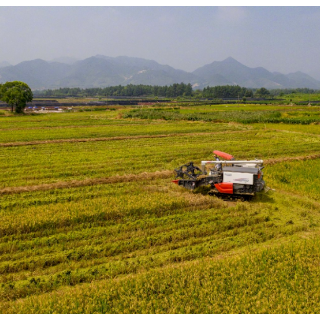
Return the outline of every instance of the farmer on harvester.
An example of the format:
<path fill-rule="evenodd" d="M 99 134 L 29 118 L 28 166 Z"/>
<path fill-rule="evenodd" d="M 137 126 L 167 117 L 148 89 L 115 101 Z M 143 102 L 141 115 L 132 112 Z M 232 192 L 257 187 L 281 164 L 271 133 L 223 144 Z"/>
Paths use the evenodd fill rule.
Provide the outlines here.
<path fill-rule="evenodd" d="M 215 167 L 216 171 L 221 171 L 222 169 L 222 164 L 220 163 L 216 163 Z M 221 160 L 217 157 L 219 156 L 214 155 L 216 156 L 214 156 L 216 161 L 220 161 Z"/>

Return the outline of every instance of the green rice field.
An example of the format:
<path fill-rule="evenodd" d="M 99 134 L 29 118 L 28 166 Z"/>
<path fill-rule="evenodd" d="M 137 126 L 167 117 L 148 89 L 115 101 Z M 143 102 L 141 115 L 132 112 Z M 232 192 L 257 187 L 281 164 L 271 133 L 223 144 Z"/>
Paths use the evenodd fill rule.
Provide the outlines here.
<path fill-rule="evenodd" d="M 178 106 L 174 107 L 122 108 L 112 110 L 14 116 L 0 115 L 0 313 L 320 313 L 320 303 L 320 202 L 320 107 L 300 106 L 225 106 Z M 189 191 L 172 183 L 175 168 L 191 160 L 199 166 L 201 160 L 213 160 L 212 150 L 220 150 L 231 154 L 237 159 L 261 159 L 265 160 L 264 177 L 269 191 L 258 194 L 250 201 L 228 201 L 196 191 Z"/>

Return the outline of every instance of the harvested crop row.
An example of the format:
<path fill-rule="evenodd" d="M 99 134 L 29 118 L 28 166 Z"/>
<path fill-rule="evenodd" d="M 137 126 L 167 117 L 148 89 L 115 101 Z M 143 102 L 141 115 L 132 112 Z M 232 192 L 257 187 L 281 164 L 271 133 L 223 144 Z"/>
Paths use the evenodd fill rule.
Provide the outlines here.
<path fill-rule="evenodd" d="M 12 302 L 2 303 L 1 307 L 2 313 L 177 313 L 293 313 L 320 313 L 319 278 L 320 246 L 319 241 L 312 240 L 300 241 L 294 244 L 290 243 L 271 249 L 264 249 L 255 254 L 246 252 L 237 257 L 230 257 L 226 259 L 208 259 L 193 262 L 189 262 L 167 268 L 141 273 L 115 280 L 110 279 L 74 287 L 64 288 L 56 292 L 48 293 Z"/>
<path fill-rule="evenodd" d="M 307 224 L 294 213 L 295 226 L 286 225 L 282 218 L 284 214 L 283 209 L 288 207 L 288 200 L 291 204 L 295 199 L 284 199 L 279 195 L 283 202 L 277 212 L 273 212 L 273 206 L 260 203 L 239 203 L 231 207 L 219 199 L 186 193 L 183 201 L 174 203 L 162 194 L 152 192 L 140 197 L 132 197 L 129 192 L 126 196 L 117 197 L 117 202 L 111 199 L 102 199 L 88 203 L 84 206 L 80 203 L 72 203 L 62 206 L 58 204 L 48 207 L 51 214 L 46 219 L 57 218 L 57 223 L 68 226 L 64 217 L 68 216 L 71 210 L 78 215 L 70 226 L 74 226 L 62 237 L 47 237 L 47 231 L 58 226 L 56 223 L 35 225 L 34 220 L 39 221 L 44 215 L 42 206 L 29 210 L 33 214 L 26 216 L 29 221 L 29 239 L 33 241 L 32 248 L 24 247 L 23 243 L 15 241 L 21 230 L 21 211 L 12 211 L 20 220 L 13 229 L 15 235 L 9 243 L 6 235 L 2 242 L 10 251 L 2 256 L 8 259 L 0 264 L 3 285 L 0 294 L 1 299 L 13 299 L 52 290 L 65 285 L 74 285 L 99 279 L 113 278 L 123 274 L 134 274 L 143 270 L 218 254 L 247 245 L 285 237 L 307 230 Z M 93 210 L 104 227 L 104 231 L 95 239 L 90 216 L 86 218 L 86 227 L 82 226 L 83 238 L 80 234 L 74 239 L 74 229 L 80 222 L 78 213 L 80 208 L 89 214 Z M 105 219 L 98 213 L 109 204 L 113 217 L 110 221 Z M 34 239 L 37 229 L 42 230 L 45 238 L 38 237 Z M 19 252 L 10 254 L 12 246 L 18 246 Z M 115 221 L 115 213 L 125 215 Z M 7 217 L 3 217 L 0 224 L 5 226 Z M 10 288 L 13 280 L 15 286 Z M 193 214 L 187 214 L 193 210 Z"/>
<path fill-rule="evenodd" d="M 120 254 L 109 261 L 105 258 L 100 259 L 93 256 L 84 256 L 84 260 L 91 260 L 86 268 L 83 268 L 84 262 L 75 262 L 68 260 L 63 263 L 64 257 L 56 257 L 56 260 L 48 261 L 48 266 L 52 263 L 59 263 L 60 271 L 54 274 L 46 275 L 37 275 L 37 270 L 32 272 L 36 277 L 29 277 L 27 280 L 15 281 L 15 288 L 9 291 L 10 283 L 6 283 L 0 291 L 0 300 L 13 300 L 27 296 L 51 291 L 63 286 L 70 285 L 74 286 L 79 284 L 96 280 L 116 278 L 122 275 L 140 273 L 146 270 L 160 267 L 164 268 L 171 265 L 182 262 L 204 258 L 227 252 L 252 243 L 260 243 L 273 238 L 273 234 L 268 234 L 267 238 L 261 237 L 253 239 L 252 232 L 246 232 L 244 228 L 238 227 L 237 231 L 242 232 L 242 237 L 238 236 L 228 244 L 224 244 L 232 234 L 233 230 L 228 231 L 223 239 L 223 232 L 220 239 L 214 239 L 215 236 L 198 238 L 200 239 L 195 238 L 190 235 L 190 239 L 173 245 L 169 244 L 161 246 L 158 252 L 150 252 L 150 249 L 133 252 L 134 257 L 127 257 L 126 252 Z M 41 271 L 45 270 L 51 274 L 52 270 L 50 267 L 46 270 L 45 262 L 39 268 Z M 260 227 L 255 227 L 254 232 L 263 233 L 264 228 L 261 224 Z M 75 259 L 82 259 L 81 253 L 73 252 Z M 9 279 L 16 274 L 8 274 Z M 299 231 L 296 226 L 294 231 Z M 284 235 L 278 234 L 278 238 Z M 61 265 L 59 258 L 62 258 Z"/>

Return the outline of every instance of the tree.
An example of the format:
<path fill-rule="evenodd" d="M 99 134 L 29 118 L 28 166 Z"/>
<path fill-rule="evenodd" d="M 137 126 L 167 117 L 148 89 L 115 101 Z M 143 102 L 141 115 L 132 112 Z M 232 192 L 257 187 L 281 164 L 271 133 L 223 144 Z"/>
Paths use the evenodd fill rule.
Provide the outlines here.
<path fill-rule="evenodd" d="M 258 96 L 262 97 L 266 98 L 265 97 L 270 95 L 270 92 L 265 88 L 263 87 L 261 88 L 257 90 L 256 90 L 255 94 Z"/>
<path fill-rule="evenodd" d="M 27 84 L 23 82 L 19 81 L 14 81 L 10 82 L 6 82 L 5 84 L 1 85 L 0 86 L 0 100 L 4 101 L 5 102 L 11 106 L 11 110 L 13 113 L 13 108 L 15 108 L 15 112 L 19 113 L 23 112 L 23 110 L 25 107 L 27 102 L 31 102 L 33 98 L 33 94 L 31 90 Z"/>

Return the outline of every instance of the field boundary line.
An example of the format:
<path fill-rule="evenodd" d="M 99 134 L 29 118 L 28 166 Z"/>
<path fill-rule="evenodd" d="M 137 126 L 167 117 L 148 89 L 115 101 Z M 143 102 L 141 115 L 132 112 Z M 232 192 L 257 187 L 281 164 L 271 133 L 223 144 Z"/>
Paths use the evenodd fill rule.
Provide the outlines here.
<path fill-rule="evenodd" d="M 180 136 L 192 136 L 213 135 L 230 133 L 249 132 L 254 132 L 259 130 L 250 130 L 246 131 L 238 130 L 234 131 L 205 132 L 183 133 L 162 134 L 156 135 L 146 135 L 126 136 L 104 137 L 95 138 L 63 139 L 44 140 L 30 141 L 14 142 L 0 143 L 0 147 L 12 147 L 30 145 L 50 144 L 59 143 L 89 142 L 102 141 L 124 140 L 137 139 L 147 139 L 162 138 Z"/>

